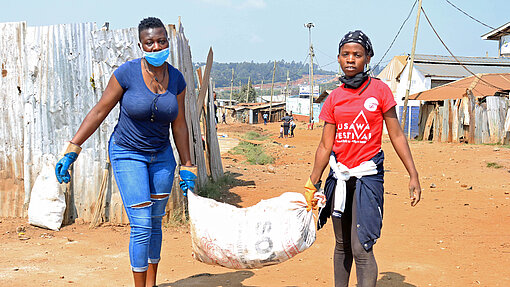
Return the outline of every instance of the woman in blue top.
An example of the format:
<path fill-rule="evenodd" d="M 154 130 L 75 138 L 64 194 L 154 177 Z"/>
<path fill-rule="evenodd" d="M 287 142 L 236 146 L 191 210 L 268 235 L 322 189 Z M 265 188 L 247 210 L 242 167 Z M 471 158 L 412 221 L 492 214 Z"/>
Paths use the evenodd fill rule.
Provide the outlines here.
<path fill-rule="evenodd" d="M 100 100 L 87 115 L 69 145 L 63 157 L 56 165 L 56 176 L 60 183 L 70 181 L 68 168 L 76 159 L 81 149 L 81 145 L 92 135 L 116 104 L 120 103 L 119 119 L 109 142 L 109 155 L 114 175 L 130 222 L 131 230 L 129 248 L 130 260 L 136 286 L 155 286 L 158 262 L 159 264 L 162 236 L 161 223 L 172 187 L 176 164 L 169 138 L 170 122 L 175 143 L 178 150 L 181 164 L 181 188 L 193 190 L 196 177 L 196 167 L 192 166 L 189 148 L 188 129 L 186 124 L 184 103 L 186 84 L 182 74 L 176 69 L 166 62 L 169 54 L 169 44 L 167 32 L 162 22 L 158 18 L 151 17 L 141 20 L 138 29 L 140 42 L 139 46 L 145 57 L 126 62 L 115 70 Z"/>

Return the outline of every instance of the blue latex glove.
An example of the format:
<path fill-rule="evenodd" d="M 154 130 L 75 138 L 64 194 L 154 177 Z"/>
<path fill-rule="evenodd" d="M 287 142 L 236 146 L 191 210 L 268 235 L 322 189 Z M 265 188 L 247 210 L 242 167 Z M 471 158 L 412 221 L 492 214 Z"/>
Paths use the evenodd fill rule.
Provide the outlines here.
<path fill-rule="evenodd" d="M 81 147 L 75 144 L 70 143 L 64 153 L 64 157 L 60 159 L 56 165 L 55 170 L 56 177 L 59 183 L 68 183 L 71 178 L 68 170 L 70 167 L 76 160 L 78 156 L 81 151 Z"/>
<path fill-rule="evenodd" d="M 180 173 L 180 187 L 183 191 L 184 196 L 187 196 L 188 189 L 192 192 L 194 192 L 195 185 L 195 181 L 197 178 L 197 170 L 196 166 L 189 167 L 185 166 L 181 166 Z"/>
<path fill-rule="evenodd" d="M 75 152 L 72 152 L 65 154 L 63 158 L 59 160 L 55 168 L 56 177 L 59 183 L 63 183 L 61 182 L 68 183 L 70 180 L 70 175 L 68 169 L 77 158 L 78 156 Z"/>

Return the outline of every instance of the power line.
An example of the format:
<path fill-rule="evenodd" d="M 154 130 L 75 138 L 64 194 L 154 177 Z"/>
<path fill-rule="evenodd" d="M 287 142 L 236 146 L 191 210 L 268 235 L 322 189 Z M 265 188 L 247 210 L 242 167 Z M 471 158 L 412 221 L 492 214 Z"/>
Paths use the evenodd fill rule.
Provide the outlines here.
<path fill-rule="evenodd" d="M 335 60 L 338 58 L 334 57 L 333 57 L 329 55 L 328 54 L 323 52 L 320 50 L 316 48 L 314 49 L 326 56 L 332 59 L 336 59 Z"/>
<path fill-rule="evenodd" d="M 390 45 L 384 54 L 379 61 L 374 67 L 372 70 L 375 70 L 380 64 L 389 51 L 392 47 L 394 43 L 401 31 L 403 27 L 407 21 L 410 17 L 415 6 L 417 2 L 417 0 L 415 0 L 415 1 L 408 15 L 400 27 L 397 33 L 392 41 Z"/>
<path fill-rule="evenodd" d="M 322 66 L 319 66 L 320 70 L 321 69 L 335 63 L 339 63 L 338 62 L 337 60 L 330 62 Z"/>
<path fill-rule="evenodd" d="M 433 31 L 436 35 L 440 41 L 454 59 L 468 72 L 481 81 L 485 83 L 490 86 L 500 90 L 504 90 L 505 89 L 496 86 L 484 80 L 480 77 L 467 68 L 465 65 L 460 62 L 457 58 L 446 45 L 433 26 L 428 17 L 423 7 L 422 7 L 421 11 L 422 10 L 426 19 Z"/>
<path fill-rule="evenodd" d="M 306 55 L 304 62 L 303 60 L 302 65 L 299 69 L 300 70 L 304 68 L 307 63 L 306 61 L 308 60 L 309 54 L 307 54 L 307 57 Z"/>
<path fill-rule="evenodd" d="M 484 23 L 470 15 L 466 12 L 461 9 L 452 3 L 448 0 L 445 0 L 446 2 L 464 14 L 473 20 L 485 26 L 494 30 L 497 28 L 495 28 L 490 26 Z"/>

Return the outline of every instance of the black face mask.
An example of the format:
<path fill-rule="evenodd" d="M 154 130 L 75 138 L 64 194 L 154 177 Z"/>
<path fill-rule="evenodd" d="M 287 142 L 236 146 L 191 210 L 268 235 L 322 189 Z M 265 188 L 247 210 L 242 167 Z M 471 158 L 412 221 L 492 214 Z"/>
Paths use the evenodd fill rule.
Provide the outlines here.
<path fill-rule="evenodd" d="M 340 81 L 345 84 L 345 87 L 351 89 L 356 89 L 358 88 L 368 79 L 369 75 L 369 70 L 368 70 L 364 72 L 361 72 L 352 77 L 348 77 L 344 75 L 339 78 Z"/>

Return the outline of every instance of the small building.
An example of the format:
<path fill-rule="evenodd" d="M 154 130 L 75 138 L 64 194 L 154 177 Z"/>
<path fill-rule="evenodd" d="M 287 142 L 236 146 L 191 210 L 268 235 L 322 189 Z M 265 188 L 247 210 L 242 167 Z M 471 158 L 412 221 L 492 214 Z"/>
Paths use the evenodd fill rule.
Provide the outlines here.
<path fill-rule="evenodd" d="M 510 22 L 508 22 L 500 27 L 489 32 L 481 36 L 483 40 L 493 40 L 498 41 L 498 53 L 499 57 L 510 57 Z"/>
<path fill-rule="evenodd" d="M 286 114 L 285 107 L 285 102 L 274 102 L 272 103 L 241 103 L 234 106 L 224 106 L 225 110 L 227 119 L 227 123 L 229 121 L 253 124 L 263 123 L 263 114 L 265 113 L 270 114 L 269 122 L 277 122 Z"/>
<path fill-rule="evenodd" d="M 510 58 L 482 57 L 457 57 L 434 55 L 421 55 L 415 55 L 410 91 L 410 94 L 414 94 L 440 86 L 472 75 L 469 71 L 476 74 L 499 73 L 510 73 Z M 409 100 L 404 132 L 412 138 L 416 137 L 418 133 L 419 113 L 420 101 L 414 100 Z M 409 83 L 408 81 L 410 56 L 403 70 L 397 76 L 397 89 L 394 95 L 398 106 L 397 113 L 401 118 L 405 96 Z"/>
<path fill-rule="evenodd" d="M 419 132 L 418 139 L 446 142 L 491 143 L 503 143 L 507 144 L 510 140 L 510 116 L 508 95 L 510 91 L 510 72 L 501 74 L 479 74 L 449 83 L 445 85 L 411 95 L 410 99 L 423 101 L 420 109 Z"/>
<path fill-rule="evenodd" d="M 398 83 L 400 82 L 397 79 L 400 74 L 406 66 L 408 57 L 410 57 L 406 55 L 401 56 L 394 56 L 393 58 L 386 66 L 386 67 L 376 76 L 389 86 L 393 94 L 396 95 Z"/>
<path fill-rule="evenodd" d="M 310 122 L 310 91 L 311 89 L 309 85 L 303 85 L 299 87 L 299 94 L 287 97 L 286 102 L 286 106 L 287 112 L 291 113 L 296 120 Z M 319 122 L 319 116 L 320 110 L 322 106 L 315 101 L 320 96 L 320 92 L 319 85 L 313 87 L 313 122 Z"/>

